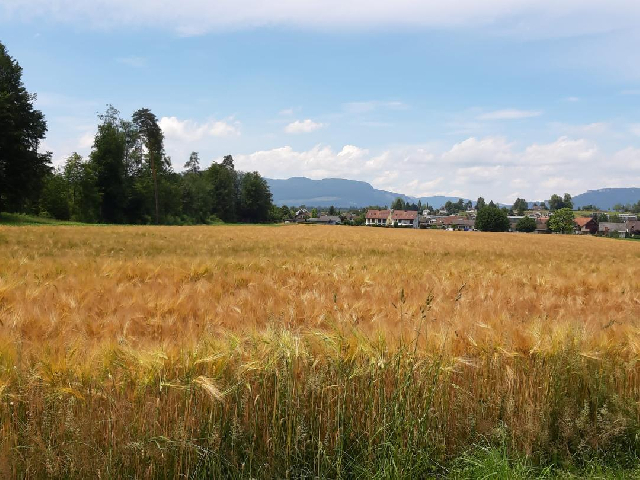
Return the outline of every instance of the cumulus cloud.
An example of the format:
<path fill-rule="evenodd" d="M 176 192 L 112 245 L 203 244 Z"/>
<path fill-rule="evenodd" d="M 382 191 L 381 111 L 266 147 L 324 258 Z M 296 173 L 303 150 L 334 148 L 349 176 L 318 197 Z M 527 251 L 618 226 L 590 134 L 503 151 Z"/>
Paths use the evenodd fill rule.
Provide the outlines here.
<path fill-rule="evenodd" d="M 287 125 L 284 130 L 287 133 L 291 133 L 295 134 L 302 133 L 309 133 L 318 130 L 322 128 L 327 125 L 321 123 L 315 122 L 310 119 L 306 119 L 302 121 L 297 120 Z"/>
<path fill-rule="evenodd" d="M 239 122 L 231 120 L 223 121 L 217 121 L 213 120 L 205 123 L 200 124 L 192 120 L 180 120 L 176 117 L 162 117 L 159 122 L 159 125 L 167 139 L 175 139 L 181 141 L 195 141 L 200 140 L 206 137 L 221 137 L 240 136 Z"/>
<path fill-rule="evenodd" d="M 9 0 L 0 4 L 0 15 L 10 19 L 18 17 L 40 18 L 105 27 L 140 26 L 168 28 L 185 35 L 199 34 L 214 30 L 272 25 L 284 25 L 308 27 L 360 27 L 404 25 L 443 28 L 471 27 L 476 28 L 483 26 L 508 33 L 556 36 L 610 31 L 615 29 L 634 28 L 640 19 L 640 4 L 627 0 L 612 0 L 605 2 L 598 0 L 568 0 L 561 2 L 554 0 L 458 0 L 454 2 L 403 0 L 391 2 L 383 0 L 309 0 L 294 2 L 287 0 L 274 0 L 266 3 L 261 0 L 183 0 L 178 7 L 172 0 L 49 0 Z"/>
<path fill-rule="evenodd" d="M 375 187 L 416 196 L 447 195 L 475 198 L 481 196 L 503 202 L 511 202 L 518 196 L 534 201 L 548 199 L 552 193 L 580 193 L 590 189 L 614 186 L 640 186 L 640 149 L 630 147 L 607 155 L 589 140 L 561 137 L 552 142 L 520 146 L 502 137 L 476 138 L 472 137 L 439 151 L 433 148 L 421 146 L 400 146 L 377 152 L 349 144 L 338 151 L 324 145 L 317 145 L 309 150 L 296 150 L 289 146 L 234 157 L 239 168 L 246 170 L 257 170 L 269 178 L 288 178 L 294 176 L 305 176 L 316 179 L 337 177 L 368 181 Z"/>
<path fill-rule="evenodd" d="M 482 114 L 477 117 L 480 120 L 512 120 L 529 118 L 541 116 L 542 112 L 538 111 L 527 110 L 507 109 L 502 109 L 504 110 L 499 110 Z"/>

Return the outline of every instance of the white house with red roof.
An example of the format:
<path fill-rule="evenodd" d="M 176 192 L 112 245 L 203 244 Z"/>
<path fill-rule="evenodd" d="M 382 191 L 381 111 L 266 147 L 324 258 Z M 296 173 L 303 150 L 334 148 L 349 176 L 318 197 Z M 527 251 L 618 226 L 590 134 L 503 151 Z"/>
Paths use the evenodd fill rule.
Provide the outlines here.
<path fill-rule="evenodd" d="M 418 228 L 418 211 L 392 210 L 368 210 L 365 217 L 365 225 L 370 226 L 393 226 L 409 228 Z"/>

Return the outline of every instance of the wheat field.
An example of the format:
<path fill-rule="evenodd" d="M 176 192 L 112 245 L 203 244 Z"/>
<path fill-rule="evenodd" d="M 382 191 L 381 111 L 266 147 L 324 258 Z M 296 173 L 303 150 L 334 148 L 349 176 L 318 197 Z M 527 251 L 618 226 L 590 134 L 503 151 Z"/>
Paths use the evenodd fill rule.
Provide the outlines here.
<path fill-rule="evenodd" d="M 593 457 L 633 457 L 640 448 L 640 242 L 584 237 L 288 225 L 284 226 L 148 227 L 0 227 L 0 471 L 3 477 L 146 478 L 421 478 L 449 475 L 451 462 L 477 443 L 496 444 L 539 465 L 577 465 Z"/>

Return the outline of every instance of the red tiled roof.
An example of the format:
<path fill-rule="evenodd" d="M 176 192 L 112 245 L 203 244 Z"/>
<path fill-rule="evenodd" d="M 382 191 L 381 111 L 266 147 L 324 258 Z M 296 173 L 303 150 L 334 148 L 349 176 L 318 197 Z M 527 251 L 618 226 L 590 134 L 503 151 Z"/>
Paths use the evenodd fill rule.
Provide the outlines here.
<path fill-rule="evenodd" d="M 392 220 L 415 220 L 417 217 L 418 213 L 417 211 L 413 211 L 395 210 L 392 214 Z"/>
<path fill-rule="evenodd" d="M 381 219 L 385 220 L 389 218 L 390 210 L 368 210 L 366 216 L 367 219 Z"/>
<path fill-rule="evenodd" d="M 585 227 L 588 223 L 592 221 L 594 219 L 591 217 L 579 217 L 574 219 L 575 224 L 579 226 L 580 227 Z"/>

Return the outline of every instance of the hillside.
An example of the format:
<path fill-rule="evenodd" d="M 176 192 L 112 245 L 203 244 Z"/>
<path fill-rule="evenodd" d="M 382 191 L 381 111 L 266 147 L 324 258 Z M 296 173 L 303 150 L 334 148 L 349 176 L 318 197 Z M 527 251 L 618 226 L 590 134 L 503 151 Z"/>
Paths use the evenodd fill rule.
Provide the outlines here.
<path fill-rule="evenodd" d="M 577 208 L 586 205 L 594 205 L 601 209 L 606 210 L 611 210 L 615 204 L 634 204 L 640 200 L 640 188 L 603 188 L 605 189 L 589 190 L 582 194 L 573 197 L 574 206 Z"/>
<path fill-rule="evenodd" d="M 445 204 L 448 200 L 457 201 L 459 197 L 434 196 L 417 198 L 399 193 L 376 189 L 367 182 L 335 178 L 331 178 L 319 180 L 314 180 L 304 177 L 294 177 L 287 179 L 267 179 L 273 198 L 274 203 L 278 205 L 302 205 L 322 207 L 328 207 L 332 205 L 338 207 L 365 207 L 373 205 L 390 205 L 395 199 L 399 197 L 406 201 L 416 202 L 420 199 L 423 204 L 427 203 L 432 206 L 439 207 Z"/>

